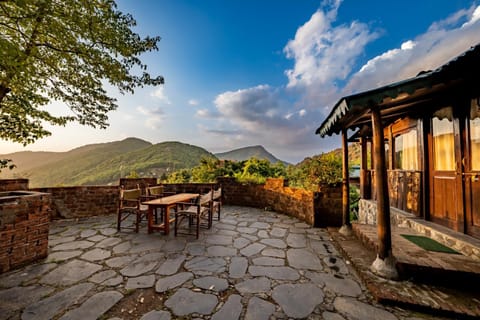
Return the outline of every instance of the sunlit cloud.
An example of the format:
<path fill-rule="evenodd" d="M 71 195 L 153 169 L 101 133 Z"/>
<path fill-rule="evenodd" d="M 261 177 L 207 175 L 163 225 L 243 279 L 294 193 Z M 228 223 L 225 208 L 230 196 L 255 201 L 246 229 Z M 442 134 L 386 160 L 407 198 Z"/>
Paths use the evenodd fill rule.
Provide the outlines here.
<path fill-rule="evenodd" d="M 288 78 L 287 88 L 299 90 L 304 94 L 304 103 L 307 108 L 318 108 L 319 103 L 331 103 L 336 96 L 339 89 L 337 84 L 338 80 L 344 81 L 353 73 L 358 58 L 364 51 L 366 45 L 379 37 L 379 33 L 369 29 L 368 24 L 357 21 L 336 26 L 334 24 L 341 1 L 333 1 L 315 12 L 307 22 L 298 28 L 294 38 L 288 42 L 284 49 L 286 57 L 294 60 L 294 68 L 284 71 Z"/>
<path fill-rule="evenodd" d="M 437 68 L 480 42 L 480 23 L 479 19 L 480 11 L 480 6 L 457 12 L 443 20 L 433 23 L 425 33 L 418 35 L 415 39 L 405 42 L 398 48 L 389 50 L 371 59 L 361 67 L 359 71 L 350 78 L 348 83 L 341 93 L 348 94 L 370 89 L 416 76 L 421 71 L 433 70 Z"/>
<path fill-rule="evenodd" d="M 165 114 L 163 110 L 159 107 L 151 108 L 147 108 L 143 106 L 138 106 L 136 109 L 137 112 L 145 117 L 145 126 L 153 130 L 160 128 L 160 124 L 164 121 L 163 120 Z"/>
<path fill-rule="evenodd" d="M 199 105 L 199 101 L 195 99 L 190 99 L 189 101 L 188 99 L 188 104 L 192 106 L 196 106 Z"/>
<path fill-rule="evenodd" d="M 165 93 L 164 86 L 158 86 L 150 95 L 155 98 L 159 100 L 165 104 L 170 105 L 171 103 L 171 102 L 168 97 Z"/>
<path fill-rule="evenodd" d="M 229 123 L 233 132 L 241 132 L 241 138 L 235 142 L 251 141 L 268 146 L 273 149 L 278 147 L 291 149 L 292 153 L 296 150 L 313 150 L 314 154 L 320 140 L 314 132 L 337 101 L 343 96 L 370 89 L 415 76 L 421 71 L 435 69 L 480 42 L 480 6 L 461 10 L 442 20 L 434 22 L 425 32 L 400 44 L 395 48 L 391 48 L 361 64 L 367 45 L 382 36 L 382 32 L 371 27 L 369 21 L 354 21 L 339 25 L 335 24 L 340 1 L 329 1 L 314 13 L 309 20 L 299 27 L 293 39 L 287 42 L 284 51 L 286 57 L 293 60 L 294 64 L 291 69 L 285 70 L 286 80 L 285 86 L 275 87 L 265 84 L 221 93 L 213 100 L 219 115 L 218 119 Z M 321 139 L 323 152 L 338 146 L 338 140 Z M 206 109 L 197 111 L 197 116 L 208 117 L 210 112 Z M 212 135 L 215 131 L 204 130 Z"/>

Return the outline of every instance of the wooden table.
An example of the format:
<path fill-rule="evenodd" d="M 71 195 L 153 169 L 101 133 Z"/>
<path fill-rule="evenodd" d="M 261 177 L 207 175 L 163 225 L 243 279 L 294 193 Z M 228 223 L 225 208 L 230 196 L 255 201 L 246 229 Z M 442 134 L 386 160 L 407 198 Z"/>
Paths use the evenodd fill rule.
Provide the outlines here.
<path fill-rule="evenodd" d="M 170 223 L 175 220 L 170 218 L 170 209 L 175 206 L 177 202 L 185 202 L 195 198 L 199 196 L 199 194 L 193 193 L 181 193 L 175 195 L 169 196 L 147 201 L 142 203 L 148 206 L 148 233 L 152 233 L 153 230 L 164 230 L 165 235 L 169 234 L 170 227 Z M 154 224 L 154 218 L 153 220 L 154 210 L 158 208 L 161 208 L 165 215 L 162 224 Z"/>

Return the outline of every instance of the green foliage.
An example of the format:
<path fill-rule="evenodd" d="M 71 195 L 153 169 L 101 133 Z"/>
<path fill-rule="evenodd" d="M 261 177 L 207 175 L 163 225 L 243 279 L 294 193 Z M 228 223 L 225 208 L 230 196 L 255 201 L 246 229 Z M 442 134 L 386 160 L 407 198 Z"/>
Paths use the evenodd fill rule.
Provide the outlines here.
<path fill-rule="evenodd" d="M 244 182 L 263 183 L 267 180 L 265 179 L 270 177 L 274 178 L 285 177 L 286 175 L 285 166 L 280 161 L 273 165 L 267 160 L 263 159 L 258 159 L 253 157 L 248 160 L 244 162 L 242 172 L 236 173 L 235 176 L 239 181 Z"/>
<path fill-rule="evenodd" d="M 176 172 L 173 173 L 164 181 L 169 182 L 215 182 L 217 177 L 234 177 L 241 182 L 264 183 L 268 177 L 284 177 L 286 173 L 284 164 L 280 162 L 272 165 L 268 160 L 262 159 L 258 159 L 253 157 L 245 161 L 238 161 L 220 160 L 210 157 L 204 157 L 201 160 L 199 165 L 191 169 L 188 173 L 184 171 L 180 173 Z"/>
<path fill-rule="evenodd" d="M 135 179 L 140 177 L 138 173 L 134 170 L 130 171 L 129 175 L 126 176 L 126 178 L 128 178 Z"/>
<path fill-rule="evenodd" d="M 176 171 L 169 175 L 165 181 L 167 183 L 187 183 L 192 182 L 192 174 L 191 169 L 182 169 L 177 171 Z"/>
<path fill-rule="evenodd" d="M 354 185 L 350 184 L 350 191 L 349 195 L 350 205 L 350 221 L 353 221 L 358 220 L 358 215 L 359 205 L 358 203 L 360 199 L 360 191 L 358 187 Z"/>
<path fill-rule="evenodd" d="M 108 124 L 107 112 L 117 109 L 117 100 L 107 94 L 103 84 L 108 84 L 119 89 L 120 93 L 133 93 L 135 88 L 147 85 L 159 85 L 164 83 L 163 76 L 151 77 L 139 57 L 146 52 L 158 50 L 159 37 L 148 37 L 142 38 L 131 30 L 137 24 L 132 16 L 118 11 L 116 3 L 112 0 L 85 1 L 63 0 L 21 1 L 5 0 L 0 3 L 0 139 L 27 144 L 51 134 L 43 125 L 64 125 L 68 122 L 74 121 L 97 128 L 105 128 Z M 60 115 L 54 115 L 46 109 L 47 105 L 54 101 L 63 101 L 71 111 Z"/>
<path fill-rule="evenodd" d="M 7 168 L 10 170 L 13 170 L 16 166 L 17 165 L 13 164 L 11 159 L 0 159 L 0 173 L 2 169 Z"/>
<path fill-rule="evenodd" d="M 342 182 L 342 159 L 340 155 L 333 153 L 325 153 L 311 158 L 307 158 L 299 164 L 295 166 L 289 166 L 287 169 L 287 173 L 291 186 L 301 187 L 308 190 L 317 191 L 320 185 L 326 185 L 335 186 Z"/>

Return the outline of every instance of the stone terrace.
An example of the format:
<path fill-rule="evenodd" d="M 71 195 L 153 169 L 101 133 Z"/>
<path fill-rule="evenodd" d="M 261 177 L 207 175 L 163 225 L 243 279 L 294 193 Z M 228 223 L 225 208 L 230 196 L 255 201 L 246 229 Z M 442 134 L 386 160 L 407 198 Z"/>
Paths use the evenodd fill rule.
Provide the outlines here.
<path fill-rule="evenodd" d="M 350 267 L 350 263 L 339 254 L 325 229 L 313 228 L 295 218 L 265 210 L 225 205 L 221 221 L 216 221 L 211 230 L 202 230 L 200 240 L 187 236 L 175 237 L 158 233 L 146 234 L 144 225 L 139 234 L 131 232 L 116 232 L 114 215 L 76 220 L 63 220 L 50 223 L 49 254 L 44 261 L 0 275 L 0 317 L 6 319 L 194 319 L 287 319 L 296 318 L 319 319 L 439 319 L 403 309 L 382 306 L 374 302 Z"/>

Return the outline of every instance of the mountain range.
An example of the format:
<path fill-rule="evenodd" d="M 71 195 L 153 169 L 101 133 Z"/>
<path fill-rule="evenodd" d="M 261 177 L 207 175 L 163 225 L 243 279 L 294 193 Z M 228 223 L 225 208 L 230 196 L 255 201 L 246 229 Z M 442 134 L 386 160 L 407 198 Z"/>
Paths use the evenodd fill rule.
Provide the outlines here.
<path fill-rule="evenodd" d="M 220 159 L 240 161 L 249 159 L 254 156 L 260 159 L 266 159 L 273 163 L 280 161 L 261 146 L 254 146 L 237 149 L 227 152 L 214 154 L 200 147 L 178 142 L 164 142 L 155 144 L 136 138 L 128 138 L 121 141 L 87 145 L 64 152 L 45 152 L 25 151 L 0 155 L 0 159 L 12 159 L 17 168 L 12 170 L 4 169 L 0 174 L 0 178 L 28 178 L 31 187 L 90 185 L 97 185 L 116 184 L 120 177 L 124 177 L 134 172 L 141 176 L 159 176 L 180 169 L 198 166 L 202 157 L 212 157 Z"/>

